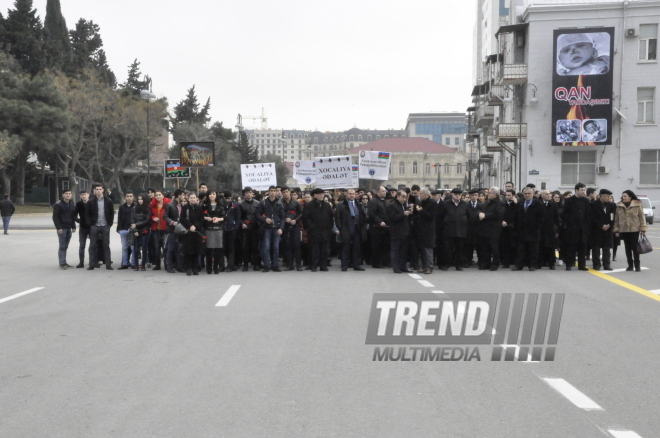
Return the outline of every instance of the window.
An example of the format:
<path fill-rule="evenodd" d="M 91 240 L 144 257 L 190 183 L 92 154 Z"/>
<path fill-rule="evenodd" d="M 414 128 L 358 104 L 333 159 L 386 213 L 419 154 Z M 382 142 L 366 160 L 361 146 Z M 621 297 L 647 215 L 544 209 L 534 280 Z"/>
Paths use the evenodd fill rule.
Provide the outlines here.
<path fill-rule="evenodd" d="M 647 150 L 640 150 L 640 184 L 656 185 L 660 184 L 659 172 L 660 168 L 660 150 L 651 149 Z"/>
<path fill-rule="evenodd" d="M 362 135 L 358 135 L 358 141 L 363 141 L 363 139 Z"/>
<path fill-rule="evenodd" d="M 431 167 L 430 163 L 426 163 L 425 166 L 425 174 L 431 174 Z"/>
<path fill-rule="evenodd" d="M 455 143 L 453 144 L 458 145 L 460 144 L 460 139 L 459 137 L 455 137 Z"/>
<path fill-rule="evenodd" d="M 384 138 L 389 138 L 389 135 L 384 135 L 383 139 Z"/>
<path fill-rule="evenodd" d="M 637 90 L 638 112 L 637 123 L 654 123 L 654 88 L 638 88 Z"/>
<path fill-rule="evenodd" d="M 354 141 L 354 137 L 355 136 L 351 135 L 350 134 L 349 141 Z"/>
<path fill-rule="evenodd" d="M 435 174 L 437 175 L 439 173 L 439 169 L 441 165 L 439 163 L 435 163 L 434 167 L 435 169 Z"/>
<path fill-rule="evenodd" d="M 579 182 L 588 185 L 595 184 L 596 174 L 595 170 L 596 156 L 596 151 L 562 151 L 561 182 L 561 186 L 573 186 Z"/>
<path fill-rule="evenodd" d="M 447 163 L 445 165 L 445 174 L 449 174 L 450 172 L 450 165 L 451 164 Z"/>
<path fill-rule="evenodd" d="M 463 173 L 462 169 L 462 165 L 463 164 L 459 163 L 457 165 L 457 174 L 459 174 Z"/>
<path fill-rule="evenodd" d="M 381 138 L 380 135 L 377 135 L 376 138 L 376 140 L 379 140 Z"/>
<path fill-rule="evenodd" d="M 412 172 L 414 175 L 418 174 L 418 163 L 415 161 L 414 160 L 412 167 Z"/>
<path fill-rule="evenodd" d="M 445 184 L 444 187 L 445 189 L 449 189 L 450 188 L 448 184 Z"/>
<path fill-rule="evenodd" d="M 640 26 L 639 55 L 639 61 L 653 61 L 657 60 L 657 38 L 658 24 L 644 24 Z"/>
<path fill-rule="evenodd" d="M 372 135 L 368 135 L 367 137 L 367 141 L 370 141 L 368 142 L 372 141 Z"/>
<path fill-rule="evenodd" d="M 405 174 L 406 170 L 405 162 L 401 161 L 399 164 L 399 174 Z"/>
<path fill-rule="evenodd" d="M 445 145 L 449 146 L 450 144 L 450 139 L 451 138 L 447 137 L 445 139 Z"/>

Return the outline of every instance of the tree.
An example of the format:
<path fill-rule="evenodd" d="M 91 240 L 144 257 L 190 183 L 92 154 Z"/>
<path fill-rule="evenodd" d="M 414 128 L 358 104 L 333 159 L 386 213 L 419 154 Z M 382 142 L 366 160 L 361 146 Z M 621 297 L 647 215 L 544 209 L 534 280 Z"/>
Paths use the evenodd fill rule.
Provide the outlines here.
<path fill-rule="evenodd" d="M 178 125 L 186 123 L 196 123 L 206 125 L 210 120 L 209 112 L 210 110 L 210 96 L 203 108 L 199 111 L 199 103 L 195 91 L 195 84 L 188 91 L 186 97 L 174 107 L 174 116 L 172 119 L 172 130 L 176 129 Z"/>
<path fill-rule="evenodd" d="M 102 82 L 109 86 L 113 88 L 116 86 L 116 77 L 110 68 L 107 62 L 107 58 L 104 50 L 101 49 L 94 55 L 92 64 Z"/>
<path fill-rule="evenodd" d="M 43 27 L 40 19 L 36 14 L 36 9 L 33 9 L 33 0 L 16 0 L 14 4 L 15 9 L 8 11 L 7 19 L 4 22 L 4 43 L 10 54 L 16 59 L 23 70 L 33 76 L 37 74 L 43 70 L 45 66 L 45 60 L 43 52 Z"/>
<path fill-rule="evenodd" d="M 148 77 L 143 80 L 139 79 L 142 75 L 139 68 L 140 64 L 136 58 L 129 68 L 128 75 L 126 82 L 120 85 L 121 88 L 131 91 L 134 95 L 139 96 L 141 91 L 147 89 L 149 85 L 149 79 Z"/>
<path fill-rule="evenodd" d="M 286 185 L 286 182 L 289 176 L 289 171 L 286 165 L 283 161 L 279 155 L 272 153 L 268 153 L 261 158 L 260 162 L 264 163 L 268 163 L 272 162 L 275 163 L 277 182 L 278 185 Z"/>
<path fill-rule="evenodd" d="M 102 50 L 103 44 L 99 26 L 92 21 L 88 21 L 81 18 L 76 24 L 74 29 L 69 31 L 72 49 L 72 70 L 74 73 L 81 74 L 85 68 L 92 68 L 96 70 L 99 77 L 106 84 L 114 88 L 116 85 L 116 77 L 107 64 L 106 53 Z"/>
<path fill-rule="evenodd" d="M 233 145 L 234 150 L 239 154 L 242 164 L 257 162 L 259 161 L 258 150 L 255 145 L 250 145 L 249 140 L 245 131 L 240 131 L 238 142 L 235 142 Z"/>
<path fill-rule="evenodd" d="M 71 59 L 72 53 L 68 30 L 63 16 L 61 10 L 60 0 L 48 0 L 46 7 L 46 16 L 44 22 L 44 29 L 43 33 L 44 39 L 44 53 L 46 57 L 46 66 L 49 68 L 54 68 L 62 71 L 66 71 L 71 68 Z"/>

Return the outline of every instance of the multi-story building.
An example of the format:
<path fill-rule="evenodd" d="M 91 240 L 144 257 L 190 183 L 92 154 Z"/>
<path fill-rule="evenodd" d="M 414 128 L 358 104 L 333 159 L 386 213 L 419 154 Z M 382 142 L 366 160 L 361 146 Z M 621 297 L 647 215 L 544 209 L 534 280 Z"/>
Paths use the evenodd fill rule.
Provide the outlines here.
<path fill-rule="evenodd" d="M 453 112 L 433 112 L 429 113 L 413 113 L 409 114 L 407 121 L 406 129 L 408 137 L 421 137 L 449 147 L 465 149 L 465 135 L 468 129 L 468 119 L 465 113 Z"/>
<path fill-rule="evenodd" d="M 409 187 L 415 184 L 432 188 L 446 188 L 463 187 L 465 183 L 466 167 L 468 156 L 459 148 L 450 147 L 422 138 L 414 138 L 400 137 L 398 138 L 384 138 L 350 149 L 350 154 L 357 156 L 361 150 L 371 150 L 391 153 L 390 176 L 385 184 L 396 188 Z"/>
<path fill-rule="evenodd" d="M 470 126 L 468 137 L 477 152 L 472 160 L 476 169 L 474 176 L 484 186 L 501 185 L 508 180 L 514 181 L 518 188 L 532 182 L 539 188 L 571 190 L 578 181 L 593 187 L 607 188 L 619 195 L 625 188 L 660 200 L 660 149 L 655 102 L 660 81 L 660 67 L 657 61 L 657 36 L 660 19 L 660 0 L 602 0 L 598 2 L 583 0 L 511 0 L 503 3 L 498 0 L 477 0 L 480 7 L 476 34 L 482 34 L 480 45 L 475 43 L 475 52 L 480 51 L 474 74 L 473 105 L 469 108 Z M 599 57 L 594 63 L 602 61 L 613 75 L 611 96 L 612 114 L 602 118 L 610 125 L 611 135 L 601 141 L 571 141 L 555 146 L 557 123 L 552 121 L 553 107 L 558 101 L 553 85 L 555 30 L 564 30 L 575 35 L 574 40 L 583 39 L 595 49 Z M 615 28 L 609 43 L 613 48 L 611 60 L 602 43 L 586 41 L 596 32 L 592 28 Z M 482 11 L 497 9 L 499 28 L 484 27 L 482 23 L 486 18 Z M 486 32 L 494 37 L 486 51 L 483 47 Z M 568 113 L 565 118 L 581 122 L 587 118 Z M 580 28 L 590 29 L 586 38 L 579 33 Z M 596 83 L 596 79 L 580 76 L 585 80 Z"/>

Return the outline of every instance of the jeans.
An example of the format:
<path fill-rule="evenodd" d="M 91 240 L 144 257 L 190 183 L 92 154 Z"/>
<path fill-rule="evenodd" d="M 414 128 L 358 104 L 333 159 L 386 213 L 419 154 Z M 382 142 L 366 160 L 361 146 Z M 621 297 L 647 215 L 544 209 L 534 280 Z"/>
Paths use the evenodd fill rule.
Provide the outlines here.
<path fill-rule="evenodd" d="M 8 229 L 11 217 L 12 216 L 2 216 L 3 226 L 5 235 L 6 234 L 8 234 Z"/>
<path fill-rule="evenodd" d="M 145 268 L 148 258 L 148 247 L 150 238 L 150 234 L 149 233 L 145 234 L 141 234 L 137 237 L 134 238 L 133 257 L 134 262 L 134 266 L 138 266 L 138 261 L 141 257 L 141 266 Z"/>
<path fill-rule="evenodd" d="M 128 240 L 128 230 L 121 230 L 119 231 L 122 247 L 122 266 L 135 265 L 135 253 L 132 254 L 132 263 L 129 263 L 129 256 L 130 256 L 129 252 L 130 246 Z"/>
<path fill-rule="evenodd" d="M 85 252 L 87 241 L 90 235 L 90 228 L 79 227 L 78 231 L 79 235 L 79 263 L 84 265 L 85 256 Z"/>
<path fill-rule="evenodd" d="M 172 232 L 168 234 L 165 251 L 165 268 L 168 270 L 172 269 L 176 269 L 183 270 L 183 259 L 181 253 L 181 244 L 178 238 L 179 237 Z"/>
<path fill-rule="evenodd" d="M 279 252 L 280 236 L 277 234 L 279 229 L 277 228 L 265 228 L 263 236 L 263 245 L 262 249 L 263 253 L 262 257 L 264 262 L 264 269 L 271 269 L 271 252 L 272 254 L 272 268 L 279 268 Z"/>
<path fill-rule="evenodd" d="M 110 236 L 110 226 L 90 226 L 90 246 L 89 250 L 90 260 L 90 267 L 96 267 L 98 260 L 98 246 L 97 242 L 100 234 L 102 241 L 102 245 L 104 253 L 104 260 L 106 268 L 111 266 L 111 253 L 109 244 Z"/>
<path fill-rule="evenodd" d="M 62 234 L 58 233 L 59 247 L 58 253 L 59 261 L 59 265 L 63 265 L 67 264 L 66 259 L 66 255 L 68 247 L 72 234 L 72 230 L 69 228 L 62 229 Z"/>

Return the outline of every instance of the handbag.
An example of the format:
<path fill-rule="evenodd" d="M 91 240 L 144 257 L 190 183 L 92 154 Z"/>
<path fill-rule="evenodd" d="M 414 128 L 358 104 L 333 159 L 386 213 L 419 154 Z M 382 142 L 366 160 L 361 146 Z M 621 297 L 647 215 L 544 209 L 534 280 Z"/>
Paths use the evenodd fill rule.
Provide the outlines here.
<path fill-rule="evenodd" d="M 640 236 L 637 245 L 637 250 L 638 254 L 646 254 L 652 252 L 653 249 L 651 244 L 647 237 L 643 234 L 640 234 Z"/>
<path fill-rule="evenodd" d="M 174 230 L 174 234 L 177 235 L 184 235 L 186 234 L 190 231 L 184 227 L 179 221 L 176 226 L 175 224 Z M 189 216 L 190 211 L 188 208 L 186 212 L 187 214 L 187 219 L 190 220 L 190 214 Z"/>

